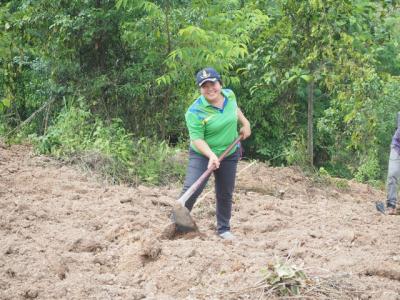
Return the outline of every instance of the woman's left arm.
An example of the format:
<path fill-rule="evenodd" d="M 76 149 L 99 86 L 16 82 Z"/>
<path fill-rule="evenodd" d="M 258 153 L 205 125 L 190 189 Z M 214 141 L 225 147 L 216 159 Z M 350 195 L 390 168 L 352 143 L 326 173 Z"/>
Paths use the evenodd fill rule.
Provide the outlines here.
<path fill-rule="evenodd" d="M 247 138 L 251 135 L 251 132 L 250 123 L 244 115 L 240 108 L 237 108 L 237 111 L 238 119 L 242 126 L 240 129 L 240 135 L 242 135 L 242 138 L 243 140 Z"/>

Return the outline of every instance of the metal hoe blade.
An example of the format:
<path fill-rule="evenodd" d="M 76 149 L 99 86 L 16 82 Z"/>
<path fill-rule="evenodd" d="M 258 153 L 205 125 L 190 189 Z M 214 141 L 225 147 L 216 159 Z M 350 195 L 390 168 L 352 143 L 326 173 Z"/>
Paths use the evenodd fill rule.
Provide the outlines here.
<path fill-rule="evenodd" d="M 180 233 L 185 233 L 194 231 L 198 231 L 197 225 L 196 224 L 192 218 L 189 211 L 186 207 L 179 205 L 177 205 L 173 208 L 172 213 L 172 221 L 175 223 L 176 227 L 176 231 Z"/>
<path fill-rule="evenodd" d="M 385 206 L 383 202 L 379 201 L 378 200 L 375 204 L 377 211 L 378 211 L 383 214 L 386 214 Z"/>

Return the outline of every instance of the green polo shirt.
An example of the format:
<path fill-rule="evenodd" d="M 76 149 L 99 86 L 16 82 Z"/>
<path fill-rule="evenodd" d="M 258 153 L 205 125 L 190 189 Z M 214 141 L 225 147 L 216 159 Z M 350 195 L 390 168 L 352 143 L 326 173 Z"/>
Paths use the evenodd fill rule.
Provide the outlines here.
<path fill-rule="evenodd" d="M 203 139 L 217 156 L 220 156 L 225 150 L 238 136 L 237 127 L 237 104 L 235 95 L 232 90 L 227 89 L 223 89 L 224 101 L 223 108 L 220 109 L 209 104 L 205 97 L 201 96 L 194 101 L 185 114 L 186 123 L 188 128 L 191 141 L 198 139 Z M 191 142 L 191 146 L 196 152 L 201 153 L 195 146 Z M 233 154 L 236 150 L 235 146 L 228 155 Z"/>

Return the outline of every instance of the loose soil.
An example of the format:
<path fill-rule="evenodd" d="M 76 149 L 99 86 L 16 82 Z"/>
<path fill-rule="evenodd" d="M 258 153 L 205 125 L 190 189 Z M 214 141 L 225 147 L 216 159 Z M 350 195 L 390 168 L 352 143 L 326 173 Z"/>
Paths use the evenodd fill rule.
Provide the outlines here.
<path fill-rule="evenodd" d="M 215 233 L 215 209 L 213 192 L 206 190 L 192 212 L 201 233 L 177 236 L 168 231 L 170 209 L 180 192 L 179 184 L 166 187 L 132 187 L 107 184 L 93 174 L 79 170 L 76 166 L 69 166 L 48 157 L 35 155 L 30 147 L 25 145 L 6 146 L 0 143 L 0 299 L 270 299 L 278 296 L 266 286 L 262 284 L 267 266 L 279 261 L 302 269 L 309 279 L 302 296 L 311 299 L 400 299 L 400 216 L 385 216 L 375 211 L 374 202 L 385 198 L 384 192 L 356 182 L 317 183 L 295 168 L 273 168 L 260 163 L 240 162 L 234 199 L 232 230 L 238 240 L 231 242 L 221 240 Z"/>

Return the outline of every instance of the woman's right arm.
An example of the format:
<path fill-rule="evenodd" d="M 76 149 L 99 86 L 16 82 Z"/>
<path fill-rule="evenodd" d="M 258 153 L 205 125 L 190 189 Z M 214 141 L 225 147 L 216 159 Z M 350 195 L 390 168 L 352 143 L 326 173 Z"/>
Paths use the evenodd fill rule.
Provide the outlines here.
<path fill-rule="evenodd" d="M 217 156 L 216 155 L 210 148 L 208 144 L 202 139 L 195 139 L 197 140 L 192 140 L 192 142 L 197 149 L 205 156 L 209 158 L 208 167 L 209 169 L 213 164 L 215 167 L 215 169 L 219 168 L 219 165 L 220 163 Z"/>

